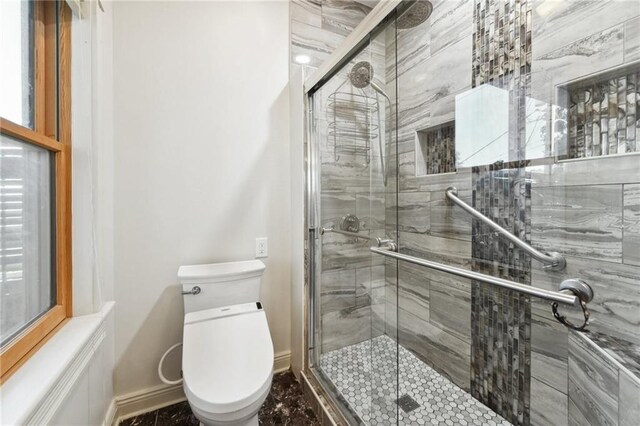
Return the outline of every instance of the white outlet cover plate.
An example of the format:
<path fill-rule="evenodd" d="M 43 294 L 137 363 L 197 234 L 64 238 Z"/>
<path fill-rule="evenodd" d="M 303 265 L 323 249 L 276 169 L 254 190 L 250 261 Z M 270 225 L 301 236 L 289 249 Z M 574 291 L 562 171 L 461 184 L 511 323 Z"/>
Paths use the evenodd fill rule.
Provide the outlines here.
<path fill-rule="evenodd" d="M 255 257 L 258 258 L 264 258 L 268 256 L 268 240 L 265 236 L 261 238 L 256 238 L 255 244 Z"/>

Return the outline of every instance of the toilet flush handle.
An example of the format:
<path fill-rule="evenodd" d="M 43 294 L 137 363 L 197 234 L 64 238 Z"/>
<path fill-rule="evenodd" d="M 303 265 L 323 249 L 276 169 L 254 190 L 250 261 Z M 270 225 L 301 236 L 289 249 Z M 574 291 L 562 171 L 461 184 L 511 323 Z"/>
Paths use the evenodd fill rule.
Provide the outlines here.
<path fill-rule="evenodd" d="M 182 291 L 181 294 L 184 295 L 197 295 L 201 293 L 201 288 L 198 286 L 194 286 L 191 290 L 187 291 Z"/>

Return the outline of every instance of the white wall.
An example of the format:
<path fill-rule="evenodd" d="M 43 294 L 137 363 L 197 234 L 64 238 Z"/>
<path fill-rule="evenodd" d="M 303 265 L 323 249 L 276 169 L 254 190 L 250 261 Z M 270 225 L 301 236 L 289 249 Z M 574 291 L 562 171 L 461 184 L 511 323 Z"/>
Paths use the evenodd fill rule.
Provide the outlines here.
<path fill-rule="evenodd" d="M 277 355 L 290 350 L 290 208 L 288 78 L 288 2 L 115 2 L 114 7 L 114 41 L 115 233 L 116 363 L 114 382 L 116 396 L 158 385 L 156 365 L 164 350 L 182 338 L 183 307 L 176 276 L 178 265 L 254 258 L 255 237 L 269 237 L 269 251 L 262 295 Z M 166 369 L 177 376 L 177 361 Z"/>

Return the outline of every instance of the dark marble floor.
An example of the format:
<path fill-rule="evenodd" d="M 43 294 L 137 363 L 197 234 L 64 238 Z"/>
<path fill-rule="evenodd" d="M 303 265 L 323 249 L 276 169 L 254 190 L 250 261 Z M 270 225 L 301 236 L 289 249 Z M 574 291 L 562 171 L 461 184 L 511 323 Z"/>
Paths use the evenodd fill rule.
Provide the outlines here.
<path fill-rule="evenodd" d="M 259 421 L 261 425 L 320 425 L 311 407 L 305 398 L 300 386 L 292 372 L 288 371 L 274 376 L 271 390 L 259 413 Z M 187 402 L 180 403 L 124 420 L 118 425 L 123 426 L 160 426 L 189 425 L 198 426 L 199 422 L 193 414 Z"/>

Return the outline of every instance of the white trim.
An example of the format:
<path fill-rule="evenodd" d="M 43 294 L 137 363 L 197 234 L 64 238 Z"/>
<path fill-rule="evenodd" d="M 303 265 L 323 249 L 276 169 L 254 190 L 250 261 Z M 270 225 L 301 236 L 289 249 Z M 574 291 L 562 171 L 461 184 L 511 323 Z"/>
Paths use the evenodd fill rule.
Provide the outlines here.
<path fill-rule="evenodd" d="M 186 400 L 182 386 L 182 384 L 172 385 L 166 385 L 162 384 L 157 386 L 137 391 L 114 398 L 115 412 L 111 425 L 115 426 L 121 421 L 131 417 L 181 402 Z"/>
<path fill-rule="evenodd" d="M 106 337 L 105 321 L 112 311 L 115 302 L 107 302 L 99 313 L 72 318 L 18 370 L 1 386 L 0 396 L 2 409 L 0 423 L 5 424 L 49 424 L 57 413 L 81 375 L 86 371 L 89 363 Z"/>
<path fill-rule="evenodd" d="M 274 373 L 278 373 L 283 372 L 289 370 L 291 362 L 291 351 L 284 351 L 279 353 L 274 356 Z"/>
<path fill-rule="evenodd" d="M 335 67 L 346 57 L 403 1 L 401 0 L 381 0 L 349 35 L 344 40 L 333 52 L 329 57 L 310 77 L 304 84 L 304 94 L 308 93 L 314 86 L 332 72 Z"/>
<path fill-rule="evenodd" d="M 105 418 L 102 423 L 102 426 L 110 426 L 114 424 L 115 424 L 116 416 L 117 409 L 115 399 L 112 399 L 105 415 Z"/>
<path fill-rule="evenodd" d="M 32 425 L 37 425 L 50 424 L 74 386 L 80 375 L 84 373 L 91 360 L 104 340 L 106 333 L 104 323 L 102 321 L 96 330 L 69 366 L 55 384 L 47 393 L 45 397 L 39 404 L 37 408 L 27 420 L 25 424 Z"/>

